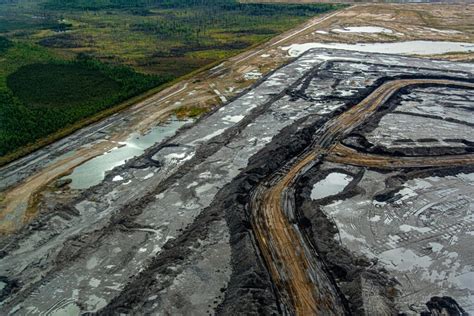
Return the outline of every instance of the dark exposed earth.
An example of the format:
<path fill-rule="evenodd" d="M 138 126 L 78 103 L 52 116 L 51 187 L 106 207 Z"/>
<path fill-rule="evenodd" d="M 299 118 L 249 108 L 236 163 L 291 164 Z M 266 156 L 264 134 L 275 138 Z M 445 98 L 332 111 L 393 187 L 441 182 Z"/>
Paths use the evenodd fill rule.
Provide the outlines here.
<path fill-rule="evenodd" d="M 81 313 L 114 314 L 250 314 L 303 314 L 307 311 L 327 315 L 443 315 L 463 315 L 474 312 L 474 218 L 472 214 L 474 175 L 473 136 L 474 65 L 389 55 L 317 49 L 310 51 L 260 80 L 250 89 L 199 120 L 184 125 L 177 132 L 107 173 L 101 182 L 85 188 L 74 188 L 78 178 L 61 179 L 43 193 L 38 203 L 39 215 L 15 234 L 1 237 L 0 281 L 1 299 L 0 313 L 16 315 L 73 315 Z"/>

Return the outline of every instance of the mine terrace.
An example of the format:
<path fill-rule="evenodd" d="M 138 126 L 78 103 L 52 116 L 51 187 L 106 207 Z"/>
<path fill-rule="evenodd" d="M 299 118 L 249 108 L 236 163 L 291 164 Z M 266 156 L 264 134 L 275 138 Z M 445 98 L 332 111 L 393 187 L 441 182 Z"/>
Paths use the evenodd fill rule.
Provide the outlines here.
<path fill-rule="evenodd" d="M 73 177 L 69 185 L 84 188 L 80 194 L 64 197 L 61 189 L 49 191 L 38 215 L 15 234 L 3 236 L 0 264 L 3 303 L 0 313 L 15 312 L 19 314 L 97 312 L 105 314 L 112 311 L 147 314 L 165 310 L 171 314 L 242 313 L 282 313 L 340 315 L 350 312 L 371 315 L 387 315 L 395 312 L 420 313 L 427 310 L 426 303 L 436 296 L 454 299 L 463 310 L 473 312 L 474 219 L 472 214 L 474 174 L 473 135 L 474 66 L 469 64 L 372 53 L 325 49 L 310 49 L 288 64 L 260 79 L 253 87 L 194 123 L 184 122 L 175 135 L 171 134 L 133 159 L 107 173 L 104 180 L 86 184 Z"/>

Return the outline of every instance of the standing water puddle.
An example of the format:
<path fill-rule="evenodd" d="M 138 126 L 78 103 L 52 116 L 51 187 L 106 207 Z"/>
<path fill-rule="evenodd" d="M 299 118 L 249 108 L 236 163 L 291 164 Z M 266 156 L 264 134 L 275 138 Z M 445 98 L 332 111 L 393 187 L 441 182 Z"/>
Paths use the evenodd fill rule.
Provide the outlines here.
<path fill-rule="evenodd" d="M 311 192 L 311 199 L 316 200 L 324 198 L 330 196 L 335 195 L 343 191 L 348 184 L 352 181 L 353 177 L 349 175 L 343 173 L 339 173 L 335 172 L 336 173 L 331 173 L 327 175 L 324 179 L 314 184 L 313 188 Z"/>
<path fill-rule="evenodd" d="M 354 44 L 332 43 L 313 43 L 295 44 L 281 48 L 284 50 L 288 50 L 288 54 L 293 57 L 297 57 L 309 49 L 317 48 L 338 49 L 375 53 L 398 54 L 416 54 L 423 55 L 442 54 L 452 52 L 470 52 L 474 51 L 474 44 L 472 43 L 440 41 L 423 41 L 418 41 L 393 42 L 383 43 L 360 43 Z"/>
<path fill-rule="evenodd" d="M 115 167 L 122 165 L 128 160 L 139 155 L 143 154 L 146 149 L 174 135 L 178 129 L 187 123 L 191 122 L 191 120 L 179 120 L 173 118 L 164 123 L 152 128 L 149 132 L 143 135 L 136 133 L 132 133 L 125 142 L 121 143 L 123 146 L 115 148 L 105 153 L 90 160 L 75 168 L 73 172 L 65 178 L 73 180 L 69 186 L 73 189 L 86 189 L 100 183 L 104 178 L 106 172 L 111 170 Z"/>

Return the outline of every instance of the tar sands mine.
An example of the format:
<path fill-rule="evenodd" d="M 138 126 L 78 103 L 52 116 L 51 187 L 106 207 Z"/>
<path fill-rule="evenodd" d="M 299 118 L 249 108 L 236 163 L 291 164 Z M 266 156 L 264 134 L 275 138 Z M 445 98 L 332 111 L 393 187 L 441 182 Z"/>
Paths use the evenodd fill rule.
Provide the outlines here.
<path fill-rule="evenodd" d="M 320 48 L 308 50 L 288 64 L 268 74 L 221 107 L 193 122 L 173 121 L 160 128 L 167 136 L 125 163 L 106 173 L 104 179 L 83 181 L 78 170 L 55 185 L 82 188 L 62 196 L 61 189 L 50 190 L 47 201 L 36 205 L 41 211 L 13 234 L 2 236 L 0 267 L 1 315 L 74 315 L 80 313 L 150 315 L 167 311 L 167 315 L 244 314 L 351 315 L 465 315 L 474 310 L 473 296 L 474 230 L 473 223 L 474 145 L 474 64 Z M 5 181 L 20 181 L 23 175 L 5 167 L 1 170 Z M 9 217 L 15 224 L 15 214 L 29 214 L 19 201 Z M 31 160 L 23 168 L 39 168 L 42 159 Z M 93 158 L 88 168 L 99 168 L 103 161 Z"/>

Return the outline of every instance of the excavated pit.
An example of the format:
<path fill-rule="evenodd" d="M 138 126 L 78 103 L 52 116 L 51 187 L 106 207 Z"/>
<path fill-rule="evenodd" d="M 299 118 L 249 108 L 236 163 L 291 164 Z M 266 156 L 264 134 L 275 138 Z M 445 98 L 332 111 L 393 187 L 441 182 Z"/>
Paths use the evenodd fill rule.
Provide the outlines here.
<path fill-rule="evenodd" d="M 273 268 L 286 262 L 270 262 L 255 227 L 255 198 L 261 190 L 270 189 L 299 163 L 297 157 L 304 156 L 318 144 L 325 150 L 297 172 L 283 193 L 285 219 L 296 233 L 312 268 L 313 278 L 319 280 L 317 293 L 326 302 L 338 302 L 336 306 L 324 306 L 331 314 L 380 315 L 398 313 L 422 313 L 447 308 L 451 311 L 473 310 L 465 298 L 471 291 L 460 276 L 472 273 L 469 263 L 472 220 L 467 211 L 472 202 L 467 194 L 472 188 L 471 174 L 472 130 L 472 90 L 454 85 L 418 84 L 401 89 L 380 105 L 373 114 L 348 133 L 321 141 L 333 123 L 386 83 L 399 80 L 452 80 L 463 83 L 473 83 L 474 67 L 466 64 L 434 61 L 405 57 L 319 49 L 310 51 L 263 79 L 251 89 L 193 124 L 183 128 L 173 137 L 150 148 L 142 155 L 109 172 L 101 183 L 87 190 L 69 191 L 66 183 L 57 183 L 57 188 L 44 193 L 39 205 L 39 216 L 14 235 L 1 237 L 0 281 L 3 285 L 0 312 L 23 315 L 47 312 L 114 314 L 143 314 L 165 311 L 174 314 L 230 314 L 241 313 L 270 314 L 295 313 L 294 300 L 287 290 L 288 279 L 277 277 Z M 419 257 L 430 256 L 440 246 L 458 254 L 449 292 L 426 280 L 423 271 L 397 270 L 386 258 L 386 252 L 402 248 Z M 446 180 L 463 195 L 463 203 L 442 205 L 425 214 L 436 221 L 435 234 L 427 230 L 427 220 L 388 225 L 375 236 L 365 225 L 382 220 L 384 208 L 402 218 L 404 209 L 410 211 L 416 197 L 405 192 L 410 188 L 429 202 L 446 189 L 437 178 Z M 444 156 L 463 158 L 468 162 L 466 166 L 414 166 L 409 168 L 379 167 L 330 162 L 332 146 L 339 142 L 360 153 L 385 157 L 390 160 Z M 310 198 L 314 185 L 334 173 L 351 176 L 342 190 L 318 199 Z M 342 212 L 337 206 L 343 203 L 347 212 L 379 211 L 356 222 L 370 235 L 351 238 Z M 406 125 L 398 126 L 400 132 L 389 134 L 401 117 L 415 118 L 418 138 L 405 134 Z M 402 277 L 401 271 L 430 285 L 429 291 L 416 292 Z M 461 225 L 441 224 L 445 218 L 435 212 L 441 208 L 462 217 Z M 433 194 L 412 186 L 429 177 Z M 446 234 L 460 239 L 450 246 L 439 241 Z M 427 127 L 432 120 L 444 127 L 436 135 Z M 439 274 L 444 265 L 432 258 Z M 441 95 L 445 96 L 441 105 L 431 105 Z M 396 234 L 403 244 L 389 238 Z M 368 244 L 362 243 L 362 237 L 368 237 Z"/>

